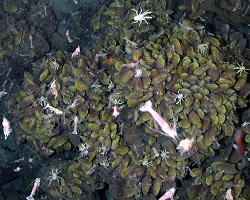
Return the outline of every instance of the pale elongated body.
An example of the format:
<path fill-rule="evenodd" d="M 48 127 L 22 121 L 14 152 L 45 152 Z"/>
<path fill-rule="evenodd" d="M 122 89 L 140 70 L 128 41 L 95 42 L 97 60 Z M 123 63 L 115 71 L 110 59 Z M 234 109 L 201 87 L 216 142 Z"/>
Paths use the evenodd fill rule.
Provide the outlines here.
<path fill-rule="evenodd" d="M 34 183 L 31 193 L 27 198 L 26 196 L 26 200 L 34 200 L 34 197 L 32 196 L 34 196 L 37 189 L 40 185 L 40 178 L 36 178 L 34 182 Z"/>
<path fill-rule="evenodd" d="M 62 113 L 64 112 L 54 107 L 49 105 L 48 103 L 45 107 L 45 108 L 49 108 L 51 112 L 53 112 L 58 115 L 64 114 Z"/>
<path fill-rule="evenodd" d="M 10 122 L 4 117 L 2 122 L 3 130 L 5 136 L 5 140 L 6 140 L 12 131 L 12 129 L 10 127 Z"/>
<path fill-rule="evenodd" d="M 55 97 L 55 99 L 58 95 L 58 92 L 56 84 L 56 80 L 54 80 L 51 84 L 50 89 L 52 93 Z"/>
<path fill-rule="evenodd" d="M 176 130 L 171 127 L 152 107 L 152 103 L 150 100 L 148 101 L 143 105 L 145 106 L 140 107 L 140 111 L 145 112 L 149 112 L 152 116 L 157 122 L 161 127 L 166 136 L 170 137 L 174 139 L 178 138 L 177 137 L 177 133 Z"/>
<path fill-rule="evenodd" d="M 173 196 L 174 196 L 176 190 L 174 187 L 172 188 L 168 190 L 167 190 L 163 196 L 158 199 L 160 200 L 166 200 L 171 199 L 169 200 L 174 200 Z"/>

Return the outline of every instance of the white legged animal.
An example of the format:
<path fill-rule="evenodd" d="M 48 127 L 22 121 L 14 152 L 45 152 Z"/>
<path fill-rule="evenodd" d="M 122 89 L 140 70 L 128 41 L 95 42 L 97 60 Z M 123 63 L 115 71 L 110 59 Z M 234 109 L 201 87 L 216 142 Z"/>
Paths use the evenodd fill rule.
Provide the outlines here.
<path fill-rule="evenodd" d="M 46 178 L 50 181 L 48 185 L 49 187 L 52 182 L 53 181 L 57 180 L 59 186 L 59 179 L 61 179 L 61 177 L 57 175 L 62 171 L 60 171 L 56 168 L 54 169 L 52 169 L 51 172 L 48 173 L 51 175 Z"/>
<path fill-rule="evenodd" d="M 138 11 L 134 9 L 130 9 L 136 12 L 136 16 L 134 18 L 134 22 L 132 23 L 138 23 L 139 21 L 139 26 L 141 25 L 142 21 L 144 21 L 148 24 L 147 20 L 145 19 L 150 19 L 153 17 L 149 16 L 145 16 L 147 15 L 153 13 L 148 10 L 144 12 L 142 12 L 142 8 L 140 8 L 140 12 L 138 14 Z"/>

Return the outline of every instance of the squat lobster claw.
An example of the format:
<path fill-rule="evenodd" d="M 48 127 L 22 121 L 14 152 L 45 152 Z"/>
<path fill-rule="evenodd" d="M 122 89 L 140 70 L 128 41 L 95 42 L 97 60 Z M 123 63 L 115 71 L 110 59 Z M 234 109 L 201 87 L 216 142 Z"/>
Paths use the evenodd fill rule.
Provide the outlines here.
<path fill-rule="evenodd" d="M 142 12 L 142 8 L 140 6 L 140 10 L 139 14 L 138 11 L 134 9 L 130 9 L 134 11 L 135 11 L 136 15 L 134 18 L 134 22 L 131 23 L 138 23 L 139 21 L 139 26 L 141 25 L 142 21 L 144 21 L 148 24 L 147 20 L 145 19 L 150 19 L 153 17 L 149 16 L 145 16 L 147 15 L 153 13 L 148 10 L 144 12 Z"/>

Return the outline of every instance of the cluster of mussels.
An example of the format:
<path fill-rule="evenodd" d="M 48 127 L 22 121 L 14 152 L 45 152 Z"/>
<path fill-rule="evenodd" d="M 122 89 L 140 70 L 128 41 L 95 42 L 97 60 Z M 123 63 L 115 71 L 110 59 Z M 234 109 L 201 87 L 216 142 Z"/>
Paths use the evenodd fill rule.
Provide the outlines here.
<path fill-rule="evenodd" d="M 111 195 L 116 199 L 157 199 L 169 189 L 177 186 L 179 181 L 191 176 L 193 183 L 189 183 L 186 195 L 191 199 L 224 198 L 228 189 L 232 189 L 233 195 L 239 199 L 245 199 L 249 196 L 250 188 L 236 165 L 223 159 L 214 162 L 213 157 L 221 147 L 219 142 L 228 137 L 233 137 L 235 126 L 239 121 L 235 107 L 246 107 L 248 100 L 246 94 L 239 95 L 248 81 L 246 71 L 237 71 L 244 63 L 236 59 L 225 44 L 232 42 L 235 32 L 231 31 L 226 39 L 218 35 L 207 33 L 201 23 L 195 23 L 184 17 L 180 22 L 172 22 L 171 16 L 174 12 L 170 9 L 176 4 L 171 1 L 159 0 L 142 1 L 138 6 L 128 1 L 119 0 L 107 7 L 103 6 L 93 20 L 94 37 L 96 42 L 93 50 L 85 50 L 83 54 L 73 55 L 59 51 L 35 62 L 32 73 L 25 72 L 23 86 L 9 103 L 20 127 L 15 129 L 15 141 L 27 141 L 33 151 L 48 157 L 63 152 L 77 152 L 77 162 L 69 164 L 67 171 L 61 171 L 59 182 L 55 181 L 46 189 L 55 197 L 77 199 L 88 195 L 87 185 L 96 190 L 101 188 L 100 184 L 104 182 L 108 184 Z M 158 133 L 161 131 L 149 113 L 139 113 L 139 106 L 150 99 L 158 113 L 168 122 L 177 127 L 178 137 L 177 142 Z M 183 138 L 188 138 L 194 142 L 191 150 L 183 154 L 177 151 L 178 141 Z M 139 23 L 132 23 L 139 9 L 143 11 L 150 10 L 152 19 Z M 175 199 L 181 198 L 182 192 L 176 190 Z M 117 109 L 118 115 L 112 115 L 113 109 Z M 210 166 L 203 164 L 209 160 Z"/>
<path fill-rule="evenodd" d="M 17 56 L 25 57 L 27 59 L 31 59 L 35 57 L 36 53 L 34 47 L 30 47 L 30 38 L 35 32 L 35 30 L 33 29 L 28 28 L 27 21 L 23 19 L 21 19 L 24 12 L 19 10 L 20 4 L 27 4 L 24 2 L 20 2 L 6 1 L 5 3 L 1 3 L 1 8 L 3 8 L 0 13 L 1 18 L 0 19 L 0 28 L 1 26 L 0 41 L 1 44 L 0 49 L 0 59 L 3 59 L 4 56 L 10 57 L 13 53 Z"/>
<path fill-rule="evenodd" d="M 220 161 L 215 161 L 203 172 L 201 168 L 193 168 L 190 172 L 190 176 L 191 174 L 194 183 L 187 188 L 187 195 L 189 199 L 195 199 L 199 196 L 205 195 L 207 197 L 209 196 L 208 194 L 210 193 L 210 197 L 215 196 L 213 197 L 221 196 L 221 194 L 224 194 L 225 199 L 230 199 L 228 195 L 233 195 L 233 197 L 238 196 L 242 196 L 238 199 L 246 199 L 249 195 L 249 185 L 247 184 L 242 176 L 241 172 L 238 171 L 233 164 L 228 163 Z"/>
<path fill-rule="evenodd" d="M 0 49 L 0 59 L 3 59 L 3 56 L 8 53 L 8 52 L 13 50 L 15 46 L 18 46 L 21 42 L 22 37 L 20 31 L 26 23 L 27 22 L 23 21 L 22 20 L 16 23 L 14 22 L 11 23 L 10 18 L 11 17 L 7 16 L 17 12 L 18 8 L 16 4 L 12 3 L 6 3 L 5 5 L 1 5 L 1 8 L 4 10 L 1 10 L 0 15 L 0 28 L 1 26 L 0 41 L 1 44 Z M 9 23 L 6 23 L 6 19 L 9 19 Z"/>
<path fill-rule="evenodd" d="M 14 61 L 22 65 L 29 63 L 36 58 L 40 57 L 50 50 L 49 44 L 46 40 L 46 37 L 51 37 L 52 32 L 56 30 L 55 24 L 54 17 L 51 11 L 47 7 L 43 5 L 37 4 L 37 1 L 22 0 L 16 1 L 10 0 L 0 1 L 0 7 L 2 8 L 0 12 L 0 29 L 1 27 L 0 36 L 0 60 L 7 58 L 7 62 L 13 63 Z M 49 29 L 47 26 L 49 24 L 52 26 Z M 45 26 L 48 29 L 45 32 Z M 50 21 L 51 23 L 47 23 Z"/>

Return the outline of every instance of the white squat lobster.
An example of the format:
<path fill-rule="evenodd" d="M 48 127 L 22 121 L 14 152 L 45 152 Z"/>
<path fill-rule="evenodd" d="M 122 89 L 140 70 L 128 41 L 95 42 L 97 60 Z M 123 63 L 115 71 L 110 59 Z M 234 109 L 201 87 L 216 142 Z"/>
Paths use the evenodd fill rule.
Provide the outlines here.
<path fill-rule="evenodd" d="M 242 62 L 242 64 L 237 63 L 238 67 L 232 68 L 238 70 L 237 73 L 238 74 L 239 72 L 240 76 L 242 72 L 245 72 L 247 74 L 249 73 L 245 71 L 249 70 L 250 70 L 250 69 L 246 69 L 244 65 L 243 66 L 244 62 Z"/>
<path fill-rule="evenodd" d="M 176 104 L 182 104 L 180 103 L 184 101 L 184 100 L 187 96 L 186 94 L 185 97 L 182 93 L 181 94 L 179 89 L 177 94 L 174 94 L 173 92 Z"/>
<path fill-rule="evenodd" d="M 48 185 L 49 187 L 53 180 L 54 182 L 56 180 L 58 183 L 59 186 L 59 179 L 61 179 L 61 177 L 57 175 L 62 171 L 60 171 L 56 168 L 54 169 L 52 169 L 50 173 L 49 171 L 50 176 L 47 177 L 47 180 L 49 180 L 49 184 Z"/>
<path fill-rule="evenodd" d="M 198 53 L 199 51 L 202 55 L 206 54 L 207 51 L 209 47 L 208 44 L 199 44 L 198 47 Z"/>
<path fill-rule="evenodd" d="M 130 9 L 134 11 L 135 11 L 136 15 L 134 18 L 134 22 L 132 23 L 138 23 L 139 21 L 139 26 L 141 25 L 142 21 L 144 21 L 148 24 L 147 20 L 145 19 L 150 19 L 153 17 L 147 16 L 146 15 L 153 13 L 148 10 L 144 12 L 142 12 L 142 8 L 140 6 L 140 11 L 138 14 L 138 11 L 134 9 Z"/>

